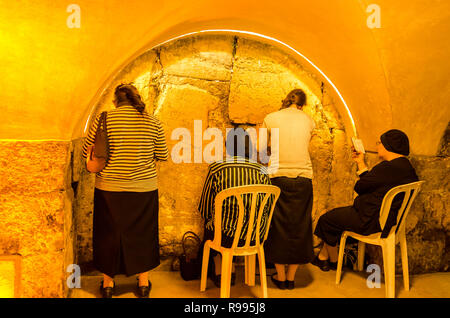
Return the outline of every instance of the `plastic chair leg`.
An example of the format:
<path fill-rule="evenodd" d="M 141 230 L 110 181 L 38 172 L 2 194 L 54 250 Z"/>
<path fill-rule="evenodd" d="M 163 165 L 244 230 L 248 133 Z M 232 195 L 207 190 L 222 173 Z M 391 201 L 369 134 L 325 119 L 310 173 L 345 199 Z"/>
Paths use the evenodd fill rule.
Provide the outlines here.
<path fill-rule="evenodd" d="M 255 286 L 255 275 L 256 259 L 256 255 L 248 255 L 248 267 L 247 271 L 248 275 L 248 280 L 247 285 L 250 286 Z"/>
<path fill-rule="evenodd" d="M 268 297 L 267 290 L 267 280 L 266 271 L 265 258 L 263 246 L 260 246 L 259 249 L 258 254 L 259 268 L 260 278 L 260 282 L 262 291 L 262 295 L 263 299 Z"/>
<path fill-rule="evenodd" d="M 358 257 L 357 261 L 358 267 L 358 271 L 363 271 L 364 266 L 365 250 L 365 243 L 361 241 L 358 241 Z"/>
<path fill-rule="evenodd" d="M 222 252 L 222 265 L 221 280 L 221 284 L 220 297 L 223 298 L 229 298 L 230 296 L 231 279 L 232 265 L 233 255 L 229 252 Z"/>
<path fill-rule="evenodd" d="M 390 240 L 386 240 L 385 244 L 382 245 L 383 256 L 384 270 L 385 280 L 386 298 L 395 298 L 395 241 Z"/>
<path fill-rule="evenodd" d="M 209 243 L 205 243 L 203 253 L 202 265 L 201 276 L 201 282 L 200 291 L 204 291 L 206 290 L 207 278 L 208 268 L 209 260 L 210 248 L 208 244 Z"/>
<path fill-rule="evenodd" d="M 248 284 L 248 271 L 249 267 L 248 267 L 249 265 L 248 256 L 246 256 L 244 257 L 245 261 L 244 271 L 245 273 L 245 284 L 249 285 Z"/>
<path fill-rule="evenodd" d="M 408 292 L 410 287 L 409 280 L 409 273 L 408 262 L 407 247 L 407 243 L 406 238 L 404 233 L 402 233 L 399 238 L 401 251 L 402 268 L 403 274 L 404 289 Z"/>
<path fill-rule="evenodd" d="M 347 236 L 346 234 L 342 234 L 339 247 L 338 261 L 336 273 L 336 284 L 340 284 L 342 268 L 343 258 L 345 247 L 346 240 Z"/>

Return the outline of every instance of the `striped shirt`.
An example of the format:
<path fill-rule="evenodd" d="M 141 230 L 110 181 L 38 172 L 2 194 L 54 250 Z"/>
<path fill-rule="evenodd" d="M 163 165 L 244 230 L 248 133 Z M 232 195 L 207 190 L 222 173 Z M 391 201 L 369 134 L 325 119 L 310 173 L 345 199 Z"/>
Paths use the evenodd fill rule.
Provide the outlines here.
<path fill-rule="evenodd" d="M 228 188 L 246 185 L 261 184 L 271 185 L 271 183 L 265 167 L 258 163 L 249 161 L 247 158 L 239 157 L 233 157 L 226 160 L 217 162 L 211 164 L 204 184 L 202 193 L 199 204 L 198 209 L 205 221 L 205 225 L 207 229 L 214 231 L 214 225 L 215 199 L 218 193 Z M 236 230 L 238 219 L 238 203 L 236 197 L 229 197 L 223 201 L 222 216 L 222 233 L 228 237 L 233 238 Z M 251 204 L 251 194 L 245 194 L 243 198 L 245 213 L 240 239 L 245 240 L 248 227 L 248 221 Z M 268 201 L 264 209 L 262 218 L 261 229 L 262 235 L 266 232 L 268 217 L 273 200 L 272 196 Z M 259 194 L 257 200 L 255 217 L 257 217 L 258 210 L 263 198 L 263 194 Z M 251 240 L 255 240 L 256 236 L 256 226 L 255 230 L 252 234 Z M 259 237 L 262 241 L 263 236 Z"/>
<path fill-rule="evenodd" d="M 107 191 L 125 191 L 142 192 L 157 190 L 157 183 L 156 160 L 167 160 L 169 155 L 166 143 L 164 131 L 159 120 L 154 116 L 144 111 L 141 115 L 132 105 L 123 105 L 107 112 L 107 118 L 106 122 L 109 145 L 109 156 L 107 164 L 103 170 L 96 174 L 96 188 Z M 87 148 L 94 143 L 95 137 L 101 114 L 99 114 L 95 119 L 93 124 L 90 129 L 83 146 L 83 157 L 87 158 Z"/>

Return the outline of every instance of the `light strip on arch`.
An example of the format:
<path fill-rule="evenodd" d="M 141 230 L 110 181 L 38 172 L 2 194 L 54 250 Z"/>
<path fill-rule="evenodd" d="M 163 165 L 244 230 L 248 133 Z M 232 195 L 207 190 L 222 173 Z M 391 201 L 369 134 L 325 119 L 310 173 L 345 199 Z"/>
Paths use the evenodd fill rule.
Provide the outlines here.
<path fill-rule="evenodd" d="M 355 123 L 353 117 L 349 108 L 347 104 L 342 95 L 336 86 L 323 71 L 304 55 L 289 45 L 275 38 L 261 34 L 249 31 L 236 30 L 226 29 L 212 29 L 208 30 L 204 30 L 187 33 L 170 39 L 161 43 L 154 47 L 152 49 L 175 40 L 200 33 L 215 32 L 239 33 L 251 35 L 267 39 L 276 42 L 280 44 L 299 55 L 318 71 L 326 80 L 333 88 L 339 97 L 343 104 L 345 108 L 350 119 L 353 131 L 354 136 L 357 136 Z"/>

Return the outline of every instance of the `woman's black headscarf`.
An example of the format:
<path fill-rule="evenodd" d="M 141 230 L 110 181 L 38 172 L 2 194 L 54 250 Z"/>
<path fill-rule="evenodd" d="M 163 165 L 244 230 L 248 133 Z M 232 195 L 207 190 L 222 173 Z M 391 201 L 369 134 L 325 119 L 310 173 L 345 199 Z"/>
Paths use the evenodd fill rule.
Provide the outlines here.
<path fill-rule="evenodd" d="M 405 133 L 397 129 L 393 129 L 388 131 L 381 135 L 380 139 L 385 149 L 391 152 L 403 155 L 408 156 L 410 151 L 409 143 L 409 139 Z"/>

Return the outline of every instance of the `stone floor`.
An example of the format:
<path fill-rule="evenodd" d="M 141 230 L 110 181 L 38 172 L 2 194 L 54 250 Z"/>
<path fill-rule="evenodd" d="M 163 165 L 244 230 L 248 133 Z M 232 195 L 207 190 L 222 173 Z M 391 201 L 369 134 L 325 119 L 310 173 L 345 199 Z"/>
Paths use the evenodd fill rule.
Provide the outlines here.
<path fill-rule="evenodd" d="M 385 294 L 384 282 L 382 278 L 380 288 L 368 288 L 366 283 L 367 277 L 371 274 L 364 272 L 354 272 L 348 269 L 343 272 L 340 286 L 335 284 L 335 271 L 323 272 L 315 266 L 309 264 L 300 266 L 295 279 L 296 286 L 294 290 L 278 290 L 271 281 L 269 276 L 275 270 L 267 269 L 268 293 L 269 298 L 383 298 Z M 179 272 L 160 270 L 154 270 L 149 273 L 152 284 L 150 298 L 216 298 L 220 297 L 219 289 L 215 287 L 212 281 L 208 280 L 206 292 L 200 292 L 200 280 L 184 281 L 181 277 Z M 450 298 L 450 272 L 446 273 L 435 273 L 410 276 L 410 291 L 404 291 L 403 282 L 401 275 L 396 277 L 396 298 Z M 97 274 L 82 276 L 80 289 L 73 289 L 68 297 L 75 298 L 89 298 L 100 297 L 99 286 L 102 277 Z M 237 277 L 236 285 L 231 288 L 231 298 L 252 298 L 260 296 L 259 275 L 256 276 L 256 285 L 252 287 L 245 285 L 243 267 L 237 265 L 236 270 Z M 136 298 L 134 292 L 136 281 L 135 277 L 116 276 L 116 298 Z"/>

